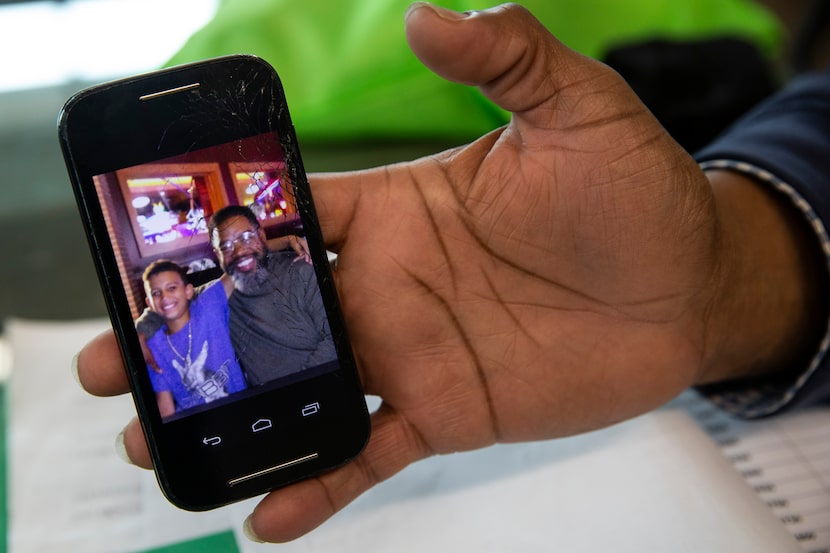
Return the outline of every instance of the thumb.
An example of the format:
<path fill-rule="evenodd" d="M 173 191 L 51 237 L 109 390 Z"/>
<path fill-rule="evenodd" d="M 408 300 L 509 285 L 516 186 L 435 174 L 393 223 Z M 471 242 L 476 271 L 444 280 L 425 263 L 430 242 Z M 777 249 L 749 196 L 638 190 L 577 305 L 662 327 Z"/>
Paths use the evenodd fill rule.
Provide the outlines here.
<path fill-rule="evenodd" d="M 447 80 L 478 87 L 489 99 L 521 119 L 547 128 L 553 117 L 552 104 L 558 93 L 577 85 L 580 89 L 596 79 L 610 77 L 616 80 L 615 73 L 602 64 L 568 48 L 553 36 L 527 9 L 515 4 L 507 4 L 483 11 L 458 13 L 423 2 L 411 5 L 406 15 L 406 35 L 411 49 L 424 65 Z M 603 83 L 593 82 L 594 89 Z"/>
<path fill-rule="evenodd" d="M 415 2 L 406 12 L 406 36 L 412 50 L 427 67 L 446 79 L 464 84 L 479 86 L 486 96 L 503 108 L 516 113 L 524 112 L 543 103 L 554 91 L 550 85 L 551 69 L 561 72 L 568 67 L 591 61 L 568 49 L 560 43 L 525 9 L 517 5 L 507 5 L 480 12 L 458 13 L 423 2 Z M 317 212 L 327 247 L 338 253 L 349 233 L 363 192 L 388 184 L 389 172 L 384 168 L 360 171 L 309 175 Z M 555 62 L 552 68 L 548 62 L 549 58 Z"/>

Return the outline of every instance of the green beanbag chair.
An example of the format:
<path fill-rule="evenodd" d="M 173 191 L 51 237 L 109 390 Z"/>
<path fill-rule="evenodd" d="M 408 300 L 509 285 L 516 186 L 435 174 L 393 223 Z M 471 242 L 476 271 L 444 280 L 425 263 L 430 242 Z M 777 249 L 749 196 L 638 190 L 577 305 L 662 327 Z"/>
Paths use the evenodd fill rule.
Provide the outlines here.
<path fill-rule="evenodd" d="M 303 141 L 342 141 L 356 138 L 431 139 L 438 137 L 472 138 L 505 123 L 509 116 L 480 95 L 476 89 L 446 82 L 422 66 L 409 50 L 404 35 L 404 15 L 410 0 L 376 0 L 341 2 L 329 0 L 222 0 L 212 21 L 194 34 L 170 61 L 170 65 L 233 53 L 253 53 L 269 61 L 281 76 L 298 134 Z M 616 47 L 655 39 L 673 41 L 695 40 L 721 36 L 733 36 L 755 45 L 763 58 L 774 59 L 778 54 L 783 30 L 775 17 L 749 0 L 526 0 L 523 4 L 568 46 L 599 60 Z M 488 8 L 501 2 L 462 0 L 445 0 L 439 4 L 451 9 L 462 11 Z"/>

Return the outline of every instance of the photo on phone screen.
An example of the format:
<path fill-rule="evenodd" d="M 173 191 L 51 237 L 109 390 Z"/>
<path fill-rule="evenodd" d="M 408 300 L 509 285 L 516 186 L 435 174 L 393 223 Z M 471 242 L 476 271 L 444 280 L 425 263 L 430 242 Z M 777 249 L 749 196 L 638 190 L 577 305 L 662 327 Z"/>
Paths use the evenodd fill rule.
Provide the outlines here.
<path fill-rule="evenodd" d="M 337 355 L 319 289 L 303 237 L 303 230 L 278 135 L 269 133 L 95 176 L 93 178 L 130 306 L 143 340 L 148 371 L 163 419 L 169 421 L 339 368 Z"/>

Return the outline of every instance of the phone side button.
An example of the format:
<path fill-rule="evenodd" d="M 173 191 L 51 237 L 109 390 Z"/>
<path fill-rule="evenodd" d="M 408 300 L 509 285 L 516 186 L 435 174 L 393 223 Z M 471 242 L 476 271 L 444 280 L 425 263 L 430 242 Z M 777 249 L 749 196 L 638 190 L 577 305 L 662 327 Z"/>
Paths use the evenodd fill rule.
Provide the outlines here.
<path fill-rule="evenodd" d="M 284 469 L 292 467 L 305 462 L 319 458 L 319 454 L 315 452 L 311 454 L 292 460 L 246 475 L 241 476 L 230 480 L 226 483 L 228 487 L 233 487 L 259 477 Z"/>

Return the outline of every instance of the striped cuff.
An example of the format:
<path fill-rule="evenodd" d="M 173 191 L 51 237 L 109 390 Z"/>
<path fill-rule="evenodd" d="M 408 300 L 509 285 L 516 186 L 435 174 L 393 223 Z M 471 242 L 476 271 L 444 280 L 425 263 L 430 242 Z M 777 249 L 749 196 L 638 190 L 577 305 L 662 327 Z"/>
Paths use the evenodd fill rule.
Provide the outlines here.
<path fill-rule="evenodd" d="M 746 418 L 757 418 L 773 414 L 788 405 L 796 394 L 813 374 L 825 358 L 830 347 L 830 321 L 828 321 L 828 331 L 823 338 L 817 351 L 806 368 L 796 379 L 781 383 L 752 382 L 741 388 L 731 385 L 715 385 L 703 387 L 699 391 L 705 395 L 707 399 L 719 407 L 735 415 Z M 744 174 L 770 186 L 784 194 L 803 215 L 819 239 L 828 267 L 830 272 L 830 238 L 824 224 L 810 204 L 790 185 L 771 173 L 748 163 L 729 160 L 711 160 L 699 164 L 702 170 L 722 169 Z"/>

